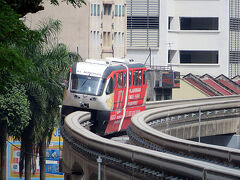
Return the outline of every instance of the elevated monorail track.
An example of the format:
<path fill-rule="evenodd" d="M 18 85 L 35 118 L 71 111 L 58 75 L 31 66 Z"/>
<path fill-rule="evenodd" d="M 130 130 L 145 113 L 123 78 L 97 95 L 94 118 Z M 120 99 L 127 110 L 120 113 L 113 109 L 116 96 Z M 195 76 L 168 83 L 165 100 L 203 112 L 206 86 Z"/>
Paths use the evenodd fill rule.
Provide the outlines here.
<path fill-rule="evenodd" d="M 91 163 L 97 166 L 96 159 L 101 156 L 104 167 L 102 170 L 103 179 L 108 179 L 109 177 L 117 179 L 240 179 L 240 150 L 194 142 L 168 135 L 165 133 L 176 135 L 174 128 L 185 125 L 187 127 L 192 124 L 197 124 L 200 111 L 202 123 L 206 124 L 213 120 L 217 123 L 223 121 L 231 121 L 233 126 L 238 126 L 240 121 L 240 96 L 230 96 L 226 97 L 221 97 L 179 101 L 169 101 L 148 103 L 145 111 L 133 116 L 131 125 L 128 131 L 130 140 L 134 144 L 138 146 L 116 142 L 99 136 L 89 131 L 86 127 L 91 114 L 84 112 L 75 112 L 66 117 L 64 125 L 61 129 L 61 133 L 64 139 L 63 162 L 64 172 L 69 175 L 74 174 L 81 174 L 80 171 L 87 171 L 87 168 L 83 169 L 76 168 L 77 163 L 81 164 L 80 161 L 85 161 L 85 163 Z M 71 158 L 71 153 L 80 155 L 82 159 Z M 91 179 L 88 173 L 84 172 L 85 179 Z M 187 134 L 181 138 L 188 138 Z"/>

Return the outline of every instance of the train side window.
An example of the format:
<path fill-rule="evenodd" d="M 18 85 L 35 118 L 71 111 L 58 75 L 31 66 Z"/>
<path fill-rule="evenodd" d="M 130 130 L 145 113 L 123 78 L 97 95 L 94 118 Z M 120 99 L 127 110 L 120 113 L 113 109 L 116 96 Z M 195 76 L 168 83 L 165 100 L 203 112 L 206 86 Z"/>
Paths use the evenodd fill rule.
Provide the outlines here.
<path fill-rule="evenodd" d="M 132 85 L 132 71 L 129 71 L 129 87 L 133 86 Z"/>
<path fill-rule="evenodd" d="M 114 89 L 116 89 L 117 85 L 116 86 L 117 83 L 116 74 L 114 74 Z"/>
<path fill-rule="evenodd" d="M 123 79 L 122 74 L 123 76 L 122 72 L 121 72 L 117 74 L 117 87 L 118 89 L 122 88 L 123 83 Z"/>
<path fill-rule="evenodd" d="M 124 72 L 124 88 L 126 88 L 127 76 L 126 74 L 128 73 Z"/>
<path fill-rule="evenodd" d="M 133 86 L 137 85 L 136 84 L 136 71 L 134 71 L 133 74 Z"/>
<path fill-rule="evenodd" d="M 111 77 L 108 84 L 106 91 L 106 93 L 107 95 L 113 93 L 114 92 L 113 81 L 112 77 Z"/>
<path fill-rule="evenodd" d="M 146 81 L 146 71 L 143 71 L 143 85 L 145 85 Z"/>
<path fill-rule="evenodd" d="M 140 70 L 138 76 L 138 85 L 141 86 L 142 84 L 142 70 Z"/>
<path fill-rule="evenodd" d="M 136 70 L 135 81 L 135 86 L 138 86 L 139 74 L 138 70 L 137 72 Z"/>
<path fill-rule="evenodd" d="M 72 77 L 72 82 L 71 86 L 73 86 L 70 88 L 74 89 L 78 89 L 78 79 L 76 75 L 72 75 L 71 79 Z"/>

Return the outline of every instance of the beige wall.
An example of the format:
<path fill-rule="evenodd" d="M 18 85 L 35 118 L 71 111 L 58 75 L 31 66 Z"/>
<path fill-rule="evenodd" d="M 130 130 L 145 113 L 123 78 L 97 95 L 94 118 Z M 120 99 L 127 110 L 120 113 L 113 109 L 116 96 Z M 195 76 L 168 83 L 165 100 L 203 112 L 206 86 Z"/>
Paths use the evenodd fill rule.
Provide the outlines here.
<path fill-rule="evenodd" d="M 45 9 L 44 10 L 34 14 L 30 14 L 26 15 L 25 22 L 28 26 L 34 29 L 39 26 L 39 22 L 42 21 L 49 19 L 47 18 L 57 19 L 61 21 L 62 25 L 62 30 L 58 37 L 58 41 L 67 45 L 68 49 L 73 52 L 77 52 L 77 48 L 79 53 L 83 58 L 89 57 L 88 56 L 88 39 L 89 33 L 88 29 L 89 23 L 89 10 L 88 6 L 83 5 L 81 8 L 75 8 L 70 4 L 62 3 L 60 0 L 60 4 L 59 6 L 55 6 L 50 4 L 49 1 L 44 1 L 44 5 Z"/>
<path fill-rule="evenodd" d="M 50 5 L 49 1 L 44 1 L 44 10 L 34 14 L 28 14 L 25 18 L 25 23 L 30 27 L 34 29 L 38 26 L 40 22 L 49 19 L 47 18 L 57 19 L 61 21 L 62 25 L 62 30 L 58 36 L 58 42 L 66 44 L 69 50 L 73 52 L 78 52 L 83 59 L 92 58 L 102 58 L 110 56 L 119 57 L 126 57 L 126 25 L 127 21 L 126 6 L 125 0 L 86 0 L 87 5 L 83 4 L 81 8 L 75 8 L 70 4 L 67 5 L 66 3 L 61 1 L 59 6 Z M 125 5 L 125 16 L 115 16 L 115 5 Z M 100 5 L 100 15 L 91 16 L 91 4 Z M 104 14 L 104 4 L 111 4 L 111 14 L 108 16 Z M 103 33 L 108 34 L 107 45 L 104 41 Z"/>
<path fill-rule="evenodd" d="M 173 88 L 172 91 L 172 98 L 173 100 L 188 99 L 201 98 L 208 97 L 208 95 L 197 89 L 186 81 L 182 79 L 180 81 L 180 88 Z"/>

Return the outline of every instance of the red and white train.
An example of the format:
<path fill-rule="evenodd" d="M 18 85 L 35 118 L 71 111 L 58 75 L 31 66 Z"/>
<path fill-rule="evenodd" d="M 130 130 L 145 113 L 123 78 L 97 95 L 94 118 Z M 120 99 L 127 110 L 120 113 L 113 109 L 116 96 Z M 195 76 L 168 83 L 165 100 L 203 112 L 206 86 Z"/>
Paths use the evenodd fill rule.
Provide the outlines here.
<path fill-rule="evenodd" d="M 146 95 L 147 89 L 147 69 L 144 64 L 132 62 L 133 60 L 110 58 L 107 58 L 104 60 L 99 60 L 89 59 L 84 62 L 73 63 L 71 67 L 66 88 L 64 92 L 64 96 L 62 110 L 62 115 L 65 116 L 74 111 L 81 110 L 91 112 L 91 120 L 93 124 L 91 130 L 100 135 L 107 135 L 119 132 L 125 131 L 128 126 L 133 115 L 141 111 L 145 110 Z"/>

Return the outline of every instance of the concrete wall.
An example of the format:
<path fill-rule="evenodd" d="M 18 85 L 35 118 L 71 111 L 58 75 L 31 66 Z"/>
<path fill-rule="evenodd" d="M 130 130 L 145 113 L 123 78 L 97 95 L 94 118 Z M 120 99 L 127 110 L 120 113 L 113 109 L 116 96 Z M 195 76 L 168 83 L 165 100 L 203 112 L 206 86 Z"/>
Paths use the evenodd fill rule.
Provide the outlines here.
<path fill-rule="evenodd" d="M 211 144 L 215 145 L 224 146 L 237 149 L 240 149 L 240 135 L 234 134 L 228 134 L 226 135 L 211 136 L 205 137 L 203 137 L 199 140 L 203 143 Z M 193 139 L 194 141 L 198 141 L 198 137 L 197 139 Z"/>
<path fill-rule="evenodd" d="M 62 26 L 60 34 L 57 36 L 58 40 L 59 43 L 63 43 L 66 44 L 69 50 L 76 53 L 78 51 L 80 55 L 84 58 L 88 57 L 89 53 L 88 52 L 88 45 L 89 47 L 88 41 L 89 33 L 88 29 L 89 25 L 89 7 L 84 5 L 80 8 L 75 8 L 70 4 L 62 3 L 60 0 L 60 5 L 58 6 L 51 5 L 49 1 L 44 1 L 43 5 L 45 9 L 34 14 L 27 14 L 25 18 L 25 23 L 30 27 L 34 29 L 36 29 L 39 25 L 41 21 L 45 21 L 50 18 L 57 20 L 57 19 L 61 21 Z"/>
<path fill-rule="evenodd" d="M 238 132 L 238 128 L 240 124 L 240 120 L 239 117 L 235 116 L 237 117 L 231 117 L 221 120 L 211 120 L 207 119 L 208 121 L 202 119 L 200 132 L 201 130 L 200 136 L 202 137 L 220 135 L 225 134 L 229 134 Z M 193 123 L 189 124 L 184 124 L 181 126 L 174 127 L 170 127 L 165 130 L 161 131 L 164 133 L 183 139 L 191 139 L 199 137 L 199 123 Z"/>

